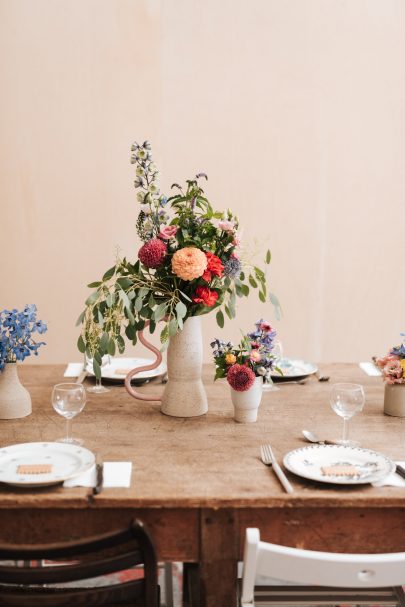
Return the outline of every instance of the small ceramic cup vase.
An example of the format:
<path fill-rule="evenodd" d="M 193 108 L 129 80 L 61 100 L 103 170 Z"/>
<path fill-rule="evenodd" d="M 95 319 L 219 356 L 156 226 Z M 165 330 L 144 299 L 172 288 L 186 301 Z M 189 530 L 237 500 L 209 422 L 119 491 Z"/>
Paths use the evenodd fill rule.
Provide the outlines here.
<path fill-rule="evenodd" d="M 256 377 L 252 386 L 249 390 L 243 391 L 236 391 L 231 386 L 231 397 L 234 408 L 234 420 L 241 423 L 257 422 L 258 409 L 261 401 L 263 388 L 263 377 Z"/>
<path fill-rule="evenodd" d="M 384 402 L 384 413 L 391 416 L 401 417 L 405 417 L 405 384 L 389 384 L 385 383 Z"/>
<path fill-rule="evenodd" d="M 0 419 L 15 419 L 28 416 L 32 412 L 31 399 L 30 394 L 20 382 L 17 370 L 17 363 L 6 363 L 2 372 L 0 372 Z"/>

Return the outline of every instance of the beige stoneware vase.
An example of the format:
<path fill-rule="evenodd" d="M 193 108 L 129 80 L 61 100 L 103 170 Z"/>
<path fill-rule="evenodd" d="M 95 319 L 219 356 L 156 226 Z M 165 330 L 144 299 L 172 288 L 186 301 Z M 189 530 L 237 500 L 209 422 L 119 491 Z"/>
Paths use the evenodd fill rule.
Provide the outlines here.
<path fill-rule="evenodd" d="M 7 363 L 0 375 L 0 419 L 14 419 L 28 416 L 32 411 L 31 398 L 29 393 L 26 389 L 20 382 L 18 375 L 17 363 Z"/>
<path fill-rule="evenodd" d="M 235 421 L 242 423 L 256 422 L 257 420 L 258 411 L 261 401 L 263 389 L 263 377 L 256 377 L 252 386 L 249 390 L 241 392 L 234 390 L 231 386 L 231 397 L 234 408 L 234 417 Z"/>
<path fill-rule="evenodd" d="M 208 410 L 207 396 L 202 381 L 202 369 L 203 357 L 201 320 L 199 316 L 189 318 L 185 321 L 183 329 L 171 338 L 167 353 L 167 364 L 168 380 L 162 396 L 143 394 L 131 386 L 131 380 L 139 372 L 155 369 L 162 361 L 161 352 L 146 340 L 141 330 L 138 334 L 139 340 L 156 355 L 156 360 L 153 364 L 144 366 L 130 371 L 125 380 L 125 386 L 130 395 L 139 400 L 146 401 L 161 401 L 161 412 L 167 415 L 177 417 L 193 417 L 205 414 Z"/>
<path fill-rule="evenodd" d="M 389 384 L 385 383 L 384 402 L 384 413 L 388 415 L 399 417 L 405 417 L 405 384 Z"/>

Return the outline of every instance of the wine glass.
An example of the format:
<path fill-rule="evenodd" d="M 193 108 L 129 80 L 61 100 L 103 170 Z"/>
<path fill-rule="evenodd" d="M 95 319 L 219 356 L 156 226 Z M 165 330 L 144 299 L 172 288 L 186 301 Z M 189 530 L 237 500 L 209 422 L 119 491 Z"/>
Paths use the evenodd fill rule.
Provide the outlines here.
<path fill-rule="evenodd" d="M 97 378 L 94 386 L 87 387 L 87 391 L 90 393 L 94 393 L 98 394 L 103 393 L 110 391 L 110 389 L 102 385 L 101 377 Z M 107 366 L 111 363 L 110 355 L 106 355 L 102 357 L 100 367 L 103 368 Z M 92 359 L 88 359 L 87 362 L 88 365 L 92 366 Z"/>
<path fill-rule="evenodd" d="M 346 383 L 337 383 L 331 386 L 330 403 L 332 408 L 336 414 L 343 418 L 343 436 L 341 440 L 335 441 L 339 444 L 347 446 L 356 446 L 360 443 L 348 439 L 349 420 L 356 414 L 362 410 L 365 402 L 365 396 L 363 386 L 358 384 Z"/>
<path fill-rule="evenodd" d="M 82 411 L 85 405 L 86 399 L 86 393 L 82 384 L 72 383 L 62 383 L 54 386 L 52 394 L 52 404 L 55 411 L 66 419 L 66 437 L 57 440 L 57 442 L 63 442 L 73 444 L 82 445 L 84 441 L 81 439 L 73 439 L 71 430 L 72 424 L 72 419 Z"/>
<path fill-rule="evenodd" d="M 273 366 L 275 367 L 279 366 L 281 361 L 283 357 L 283 349 L 282 344 L 280 340 L 275 340 L 272 350 L 272 354 L 274 358 Z M 270 375 L 263 383 L 263 391 L 277 391 L 281 389 L 275 385 L 272 380 Z"/>

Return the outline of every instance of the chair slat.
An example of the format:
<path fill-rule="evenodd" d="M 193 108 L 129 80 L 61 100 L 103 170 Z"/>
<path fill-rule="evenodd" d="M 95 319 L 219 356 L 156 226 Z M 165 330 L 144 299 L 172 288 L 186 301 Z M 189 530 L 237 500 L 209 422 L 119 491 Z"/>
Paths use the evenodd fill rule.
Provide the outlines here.
<path fill-rule="evenodd" d="M 63 607 L 122 605 L 130 602 L 132 607 L 158 607 L 159 588 L 157 582 L 157 561 L 154 546 L 148 533 L 140 521 L 134 521 L 129 528 L 74 542 L 35 546 L 0 546 L 0 559 L 23 561 L 45 559 L 63 561 L 46 567 L 14 567 L 0 563 L 0 607 Z M 60 584 L 99 577 L 106 574 L 118 572 L 140 564 L 144 565 L 144 578 L 111 585 L 53 587 L 48 584 Z M 114 553 L 104 554 L 112 549 Z M 63 560 L 74 562 L 64 564 Z"/>

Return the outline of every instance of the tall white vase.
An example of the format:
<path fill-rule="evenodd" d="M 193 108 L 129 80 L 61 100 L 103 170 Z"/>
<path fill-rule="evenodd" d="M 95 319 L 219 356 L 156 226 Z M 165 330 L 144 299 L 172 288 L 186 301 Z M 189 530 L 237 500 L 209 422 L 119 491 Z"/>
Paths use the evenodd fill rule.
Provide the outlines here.
<path fill-rule="evenodd" d="M 14 419 L 28 416 L 32 412 L 31 399 L 30 394 L 20 382 L 17 369 L 17 363 L 7 363 L 1 373 L 0 371 L 0 419 Z"/>
<path fill-rule="evenodd" d="M 139 367 L 129 372 L 125 380 L 125 386 L 129 394 L 136 399 L 143 401 L 161 401 L 161 412 L 167 415 L 177 417 L 193 417 L 205 414 L 208 410 L 207 397 L 202 381 L 202 368 L 203 356 L 201 322 L 200 316 L 188 318 L 185 322 L 182 330 L 170 339 L 167 355 L 168 381 L 162 396 L 155 395 L 148 393 L 143 393 L 131 386 L 131 380 L 140 372 L 156 369 L 162 360 L 162 355 L 157 348 L 147 341 L 141 330 L 138 334 L 139 341 L 156 355 L 156 359 L 152 364 Z"/>
<path fill-rule="evenodd" d="M 263 391 L 263 377 L 256 377 L 254 382 L 251 388 L 245 391 L 236 391 L 231 386 L 231 397 L 234 408 L 234 417 L 235 421 L 242 423 L 256 422 Z"/>
<path fill-rule="evenodd" d="M 171 338 L 167 354 L 168 382 L 163 393 L 161 409 L 163 414 L 179 417 L 192 417 L 205 414 L 208 410 L 207 397 L 202 381 L 203 348 L 202 343 L 201 318 L 198 316 L 188 318 L 185 322 L 183 329 Z"/>

